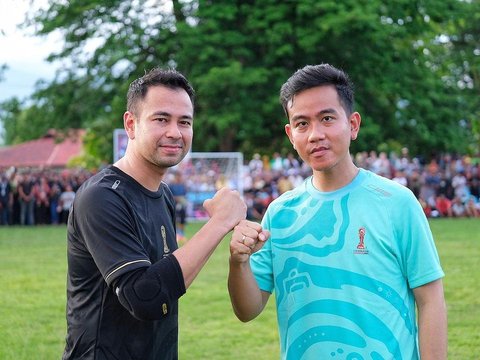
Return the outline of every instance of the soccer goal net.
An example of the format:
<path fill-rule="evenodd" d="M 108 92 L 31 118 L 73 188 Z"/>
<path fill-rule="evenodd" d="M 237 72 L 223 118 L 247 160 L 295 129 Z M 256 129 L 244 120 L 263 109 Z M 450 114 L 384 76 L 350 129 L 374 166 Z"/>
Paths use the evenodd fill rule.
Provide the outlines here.
<path fill-rule="evenodd" d="M 243 196 L 243 154 L 239 152 L 190 152 L 181 163 L 170 169 L 165 179 L 168 184 L 173 183 L 176 173 L 181 173 L 181 180 L 185 186 L 186 190 L 187 210 L 187 219 L 191 221 L 194 220 L 204 220 L 209 217 L 203 207 L 203 202 L 207 199 L 212 198 L 216 192 L 223 187 L 227 187 L 231 189 L 238 190 Z"/>

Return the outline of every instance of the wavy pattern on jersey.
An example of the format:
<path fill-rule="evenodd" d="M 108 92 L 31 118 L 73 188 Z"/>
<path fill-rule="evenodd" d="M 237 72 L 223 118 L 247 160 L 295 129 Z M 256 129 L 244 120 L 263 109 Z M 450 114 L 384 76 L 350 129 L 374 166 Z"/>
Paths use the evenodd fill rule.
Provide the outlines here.
<path fill-rule="evenodd" d="M 309 296 L 303 297 L 300 292 L 307 291 L 322 293 L 322 289 L 329 289 L 341 291 L 343 287 L 353 287 L 370 293 L 372 299 L 388 302 L 399 314 L 409 332 L 414 333 L 414 326 L 407 307 L 402 297 L 390 286 L 373 278 L 346 270 L 309 264 L 298 260 L 307 258 L 303 254 L 316 258 L 326 257 L 341 250 L 345 244 L 347 230 L 350 224 L 350 216 L 348 207 L 349 193 L 337 199 L 327 198 L 323 200 L 313 198 L 306 192 L 297 197 L 281 203 L 271 221 L 275 236 L 271 239 L 273 247 L 280 251 L 286 251 L 294 256 L 285 261 L 283 270 L 276 276 L 277 303 L 286 306 L 291 296 L 306 300 Z M 309 317 L 324 314 L 334 315 L 348 320 L 354 328 L 341 327 L 336 324 L 323 323 L 308 329 L 289 345 L 284 344 L 283 348 L 288 350 L 288 359 L 300 359 L 310 347 L 320 342 L 341 345 L 334 351 L 339 351 L 338 358 L 345 359 L 402 359 L 397 339 L 383 320 L 358 305 L 334 299 L 322 299 L 318 298 L 298 309 L 289 319 L 288 330 L 294 324 L 300 324 Z M 355 332 L 357 328 L 362 329 L 360 333 Z M 294 293 L 300 289 L 299 295 Z"/>
<path fill-rule="evenodd" d="M 310 303 L 296 311 L 289 319 L 288 324 L 289 329 L 296 321 L 302 321 L 306 316 L 310 316 L 321 313 L 326 313 L 347 318 L 352 321 L 356 320 L 350 318 L 349 314 L 355 314 L 355 318 L 362 318 L 362 330 L 368 337 L 382 343 L 389 352 L 389 359 L 402 360 L 401 354 L 398 353 L 399 345 L 395 339 L 395 335 L 391 331 L 381 320 L 371 313 L 356 305 L 338 300 L 319 300 Z M 365 352 L 368 344 L 364 338 L 351 330 L 335 326 L 327 326 L 329 325 L 310 328 L 298 337 L 295 340 L 288 348 L 287 359 L 300 359 L 309 347 L 321 342 L 332 342 L 343 346 L 354 347 L 361 351 Z M 358 352 L 347 353 L 347 358 L 358 359 L 364 359 Z M 378 352 L 372 352 L 372 358 L 385 359 Z M 358 357 L 352 357 L 352 355 L 358 355 Z M 342 352 L 346 351 L 341 347 Z"/>
<path fill-rule="evenodd" d="M 277 284 L 282 284 L 277 287 L 277 300 L 280 305 L 287 295 L 287 294 L 295 291 L 300 287 L 304 288 L 312 286 L 331 289 L 340 289 L 345 286 L 351 286 L 363 289 L 373 294 L 390 303 L 404 320 L 406 326 L 410 333 L 413 333 L 413 323 L 409 316 L 405 315 L 409 313 L 408 308 L 398 293 L 391 287 L 387 284 L 372 278 L 345 270 L 315 265 L 308 264 L 301 261 L 296 258 L 293 257 L 286 259 L 283 271 L 278 274 L 275 280 Z"/>
<path fill-rule="evenodd" d="M 349 196 L 348 194 L 340 199 L 341 219 L 341 223 L 338 232 L 339 236 L 335 243 L 321 246 L 322 239 L 327 238 L 333 235 L 338 218 L 335 214 L 334 204 L 334 200 L 323 201 L 318 208 L 319 201 L 312 198 L 309 205 L 310 211 L 306 211 L 307 207 L 302 207 L 301 214 L 289 207 L 297 206 L 300 204 L 285 203 L 285 207 L 277 212 L 277 213 L 272 219 L 272 223 L 276 225 L 276 229 L 288 229 L 288 231 L 277 231 L 275 238 L 275 246 L 281 249 L 287 249 L 290 251 L 301 251 L 316 257 L 324 257 L 343 248 L 345 241 L 345 237 L 346 231 L 350 223 L 350 218 L 347 206 Z M 305 243 L 295 246 L 298 241 L 304 240 L 307 235 L 311 235 L 312 241 L 316 241 L 317 244 Z M 308 222 L 312 219 L 323 219 L 322 224 L 316 227 L 314 227 Z M 301 219 L 298 218 L 302 215 Z"/>

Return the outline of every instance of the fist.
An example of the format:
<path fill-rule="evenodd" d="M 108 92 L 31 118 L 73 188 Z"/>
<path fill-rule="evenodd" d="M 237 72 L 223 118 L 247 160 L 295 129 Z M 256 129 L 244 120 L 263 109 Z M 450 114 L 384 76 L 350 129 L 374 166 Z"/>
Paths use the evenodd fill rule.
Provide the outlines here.
<path fill-rule="evenodd" d="M 246 220 L 242 220 L 237 226 L 235 226 L 230 245 L 231 260 L 238 262 L 246 262 L 252 253 L 256 252 L 262 248 L 265 242 L 269 237 L 269 232 L 262 229 L 262 226 L 258 223 Z"/>
<path fill-rule="evenodd" d="M 240 222 L 246 218 L 247 207 L 245 203 L 242 199 L 239 192 L 235 190 L 231 190 L 226 188 L 221 188 L 212 199 L 208 199 L 204 201 L 203 205 L 210 217 L 210 218 L 219 222 L 230 230 Z"/>

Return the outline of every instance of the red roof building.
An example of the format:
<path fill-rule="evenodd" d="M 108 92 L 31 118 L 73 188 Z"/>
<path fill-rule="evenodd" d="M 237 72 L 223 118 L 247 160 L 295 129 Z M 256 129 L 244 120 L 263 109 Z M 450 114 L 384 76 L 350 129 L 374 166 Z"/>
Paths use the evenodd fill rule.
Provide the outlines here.
<path fill-rule="evenodd" d="M 50 130 L 45 136 L 39 139 L 30 141 L 15 145 L 4 147 L 0 147 L 0 168 L 4 168 L 13 166 L 17 168 L 31 167 L 36 168 L 62 168 L 66 167 L 69 160 L 74 157 L 81 155 L 83 152 L 83 137 L 86 130 L 70 130 L 67 135 L 58 133 L 54 130 Z"/>

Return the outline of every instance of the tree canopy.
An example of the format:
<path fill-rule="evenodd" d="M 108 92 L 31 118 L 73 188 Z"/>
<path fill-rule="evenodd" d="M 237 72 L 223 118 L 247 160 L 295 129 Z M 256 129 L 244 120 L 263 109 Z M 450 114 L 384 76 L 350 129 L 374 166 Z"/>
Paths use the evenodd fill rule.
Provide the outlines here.
<path fill-rule="evenodd" d="M 445 0 L 402 0 L 386 3 L 380 0 L 325 0 L 273 1 L 234 0 L 146 1 L 51 0 L 46 8 L 32 9 L 27 24 L 34 25 L 38 36 L 60 31 L 65 43 L 49 60 L 61 60 L 65 64 L 51 83 L 39 83 L 31 99 L 24 103 L 12 99 L 1 104 L 0 115 L 5 127 L 7 143 L 13 143 L 37 137 L 48 129 L 89 128 L 86 140 L 88 152 L 99 160 L 112 161 L 112 129 L 123 127 L 122 117 L 126 104 L 125 96 L 130 82 L 155 66 L 176 68 L 187 76 L 197 90 L 194 151 L 244 151 L 247 155 L 257 151 L 266 153 L 291 151 L 283 129 L 286 120 L 278 100 L 280 86 L 295 70 L 307 64 L 330 63 L 346 71 L 355 83 L 357 109 L 362 115 L 362 131 L 352 150 L 398 150 L 405 145 L 414 153 L 428 157 L 441 152 L 475 152 L 479 150 L 480 6 L 479 1 Z"/>

